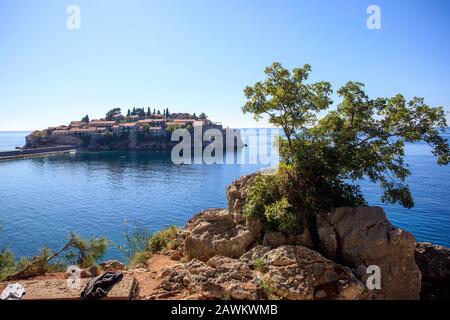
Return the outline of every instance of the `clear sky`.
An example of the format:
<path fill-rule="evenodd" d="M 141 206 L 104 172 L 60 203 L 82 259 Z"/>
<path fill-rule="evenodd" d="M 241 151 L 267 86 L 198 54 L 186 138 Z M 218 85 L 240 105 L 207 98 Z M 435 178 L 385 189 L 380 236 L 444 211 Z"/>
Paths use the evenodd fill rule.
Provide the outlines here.
<path fill-rule="evenodd" d="M 402 92 L 406 97 L 423 96 L 429 105 L 441 105 L 450 111 L 450 1 L 378 0 L 294 1 L 198 0 L 126 0 L 58 0 L 0 0 L 0 130 L 27 130 L 68 123 L 86 114 L 93 118 L 103 116 L 111 107 L 169 107 L 169 111 L 207 113 L 211 119 L 233 127 L 267 126 L 264 122 L 256 124 L 250 116 L 243 116 L 240 108 L 244 104 L 243 87 L 263 78 L 263 68 L 276 60 L 290 68 L 308 63 L 313 66 L 312 79 L 332 81 L 335 90 L 349 80 L 363 81 L 370 96 L 389 96 Z M 381 10 L 381 30 L 369 30 L 366 26 L 367 6 L 377 4 Z M 78 5 L 81 11 L 81 30 L 68 30 L 66 9 L 71 4 Z"/>

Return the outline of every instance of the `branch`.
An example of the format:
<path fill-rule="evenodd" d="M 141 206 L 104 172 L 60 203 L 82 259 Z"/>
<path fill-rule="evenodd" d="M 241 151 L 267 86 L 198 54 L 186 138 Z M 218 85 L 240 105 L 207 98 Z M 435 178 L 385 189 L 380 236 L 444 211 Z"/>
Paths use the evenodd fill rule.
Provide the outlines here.
<path fill-rule="evenodd" d="M 33 271 L 33 269 L 32 268 L 40 263 L 42 263 L 42 259 L 38 258 L 29 263 L 23 268 L 15 273 L 4 278 L 3 281 L 12 281 L 30 277 L 40 275 L 45 273 L 45 270 L 42 270 L 42 268 Z M 62 249 L 48 257 L 45 261 L 47 263 L 51 260 L 58 256 L 63 252 L 67 250 L 74 245 L 74 242 L 72 238 L 62 247 Z"/>

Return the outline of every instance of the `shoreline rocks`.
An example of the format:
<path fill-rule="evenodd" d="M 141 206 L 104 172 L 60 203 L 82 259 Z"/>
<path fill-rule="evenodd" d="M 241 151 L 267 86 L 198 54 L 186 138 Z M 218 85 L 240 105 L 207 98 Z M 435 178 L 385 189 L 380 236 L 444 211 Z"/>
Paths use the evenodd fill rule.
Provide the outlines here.
<path fill-rule="evenodd" d="M 428 242 L 418 242 L 414 250 L 414 254 L 415 260 L 422 274 L 422 284 L 420 296 L 422 300 L 450 300 L 450 249 L 442 246 L 432 244 Z"/>
<path fill-rule="evenodd" d="M 370 297 L 365 287 L 352 273 L 349 268 L 337 264 L 325 258 L 313 250 L 300 246 L 283 246 L 273 249 L 269 247 L 258 246 L 237 259 L 216 255 L 204 262 L 194 259 L 185 264 L 180 264 L 174 267 L 165 269 L 162 273 L 161 283 L 157 294 L 167 296 L 177 295 L 183 297 L 190 297 L 194 295 L 199 299 L 223 299 L 227 298 L 241 300 L 272 299 L 312 300 L 317 299 L 350 300 L 366 299 Z M 255 261 L 261 261 L 265 268 L 257 267 Z"/>
<path fill-rule="evenodd" d="M 363 208 L 337 208 L 332 212 L 322 215 L 318 220 L 318 233 L 320 241 L 320 250 L 327 257 L 337 262 L 353 268 L 365 269 L 371 265 L 379 266 L 381 273 L 381 289 L 372 291 L 375 299 L 418 299 L 421 285 L 421 274 L 414 259 L 414 249 L 416 242 L 415 238 L 409 233 L 399 228 L 395 228 L 388 220 L 382 208 L 378 207 L 365 207 Z"/>

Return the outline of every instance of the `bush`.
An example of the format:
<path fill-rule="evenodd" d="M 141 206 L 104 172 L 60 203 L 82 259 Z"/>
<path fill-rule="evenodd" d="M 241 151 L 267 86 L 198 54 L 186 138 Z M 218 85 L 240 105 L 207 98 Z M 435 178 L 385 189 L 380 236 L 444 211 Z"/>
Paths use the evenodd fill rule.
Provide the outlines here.
<path fill-rule="evenodd" d="M 286 182 L 282 172 L 277 172 L 276 174 L 270 175 L 261 174 L 255 177 L 252 183 L 247 190 L 246 201 L 243 210 L 244 216 L 254 217 L 264 225 L 268 229 L 285 233 L 301 233 L 305 225 L 305 217 L 301 214 L 295 214 L 299 211 L 289 202 L 290 190 L 286 186 Z"/>
<path fill-rule="evenodd" d="M 133 268 L 140 264 L 148 265 L 147 264 L 147 260 L 151 257 L 151 253 L 147 251 L 141 251 L 134 253 L 134 254 L 129 261 L 128 266 L 131 268 Z"/>
<path fill-rule="evenodd" d="M 153 234 L 150 234 L 146 228 L 136 222 L 133 228 L 130 231 L 126 223 L 124 235 L 127 242 L 122 246 L 117 247 L 126 253 L 128 260 L 128 264 L 131 268 L 141 263 L 146 265 L 147 261 L 153 253 L 161 252 L 167 249 L 174 249 L 178 247 L 179 243 L 177 239 L 177 229 L 175 226 L 171 226 L 166 229 L 160 231 Z"/>
<path fill-rule="evenodd" d="M 246 198 L 246 204 L 244 205 L 243 212 L 244 215 L 253 217 L 266 224 L 267 224 L 267 220 L 265 214 L 265 210 L 266 206 L 280 199 L 281 197 L 278 186 L 277 179 L 276 175 L 264 175 L 260 174 L 262 175 L 257 175 L 250 186 L 247 191 Z"/>
<path fill-rule="evenodd" d="M 258 271 L 265 272 L 267 271 L 267 266 L 266 262 L 262 259 L 260 258 L 258 258 L 254 260 L 252 264 L 253 268 Z"/>
<path fill-rule="evenodd" d="M 17 268 L 15 258 L 13 254 L 8 250 L 3 248 L 0 252 L 0 280 L 9 275 L 15 272 Z"/>
<path fill-rule="evenodd" d="M 148 242 L 148 251 L 153 253 L 162 251 L 166 249 L 175 249 L 179 244 L 177 238 L 177 230 L 178 230 L 175 226 L 171 226 L 161 231 L 157 232 L 151 236 Z"/>
<path fill-rule="evenodd" d="M 303 228 L 302 219 L 301 215 L 295 214 L 292 205 L 289 204 L 288 199 L 284 197 L 279 200 L 265 207 L 265 216 L 268 223 L 275 229 L 287 234 L 292 233 L 296 233 L 301 232 Z"/>
<path fill-rule="evenodd" d="M 149 239 L 151 235 L 149 231 L 141 224 L 135 223 L 131 231 L 128 227 L 128 223 L 125 221 L 125 229 L 124 233 L 125 243 L 124 245 L 118 248 L 125 252 L 129 260 L 130 260 L 138 253 L 146 251 L 148 244 Z"/>
<path fill-rule="evenodd" d="M 0 252 L 0 279 L 14 280 L 26 278 L 43 274 L 50 272 L 57 272 L 64 271 L 68 265 L 76 264 L 82 268 L 88 267 L 92 265 L 103 256 L 107 249 L 108 244 L 108 240 L 104 238 L 99 239 L 95 238 L 88 240 L 81 239 L 77 234 L 70 233 L 67 243 L 56 253 L 47 248 L 41 249 L 38 255 L 32 258 L 22 257 L 17 263 L 12 253 L 5 249 Z M 65 256 L 62 255 L 64 252 Z"/>
<path fill-rule="evenodd" d="M 106 252 L 109 242 L 106 238 L 92 238 L 88 240 L 81 239 L 78 235 L 74 233 L 70 233 L 69 238 L 67 251 L 66 258 L 71 264 L 76 264 L 82 268 L 86 268 L 94 264 L 98 260 L 103 257 Z"/>

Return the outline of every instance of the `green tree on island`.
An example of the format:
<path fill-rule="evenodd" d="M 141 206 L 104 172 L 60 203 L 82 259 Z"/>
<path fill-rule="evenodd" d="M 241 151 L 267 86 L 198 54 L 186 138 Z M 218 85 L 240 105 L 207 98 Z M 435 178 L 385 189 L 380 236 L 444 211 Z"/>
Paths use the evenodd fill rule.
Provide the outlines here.
<path fill-rule="evenodd" d="M 135 114 L 141 116 L 145 116 L 146 113 L 145 112 L 144 108 L 136 108 L 135 110 Z"/>
<path fill-rule="evenodd" d="M 405 180 L 410 174 L 404 159 L 404 144 L 425 141 L 430 147 L 439 165 L 447 165 L 450 160 L 449 144 L 440 134 L 447 126 L 443 107 L 431 107 L 425 104 L 424 99 L 416 97 L 408 101 L 400 94 L 387 98 L 369 98 L 364 91 L 364 84 L 357 82 L 348 82 L 337 91 L 341 100 L 336 109 L 328 112 L 320 120 L 317 113 L 327 110 L 333 103 L 331 99 L 332 88 L 329 82 L 307 83 L 311 69 L 308 65 L 288 71 L 278 62 L 265 69 L 266 79 L 244 89 L 247 100 L 242 109 L 244 113 L 252 113 L 257 121 L 265 116 L 271 124 L 282 128 L 284 136 L 279 139 L 281 161 L 278 172 L 274 175 L 260 175 L 249 189 L 244 214 L 256 217 L 272 228 L 287 232 L 299 232 L 304 227 L 311 227 L 315 222 L 316 215 L 329 210 L 334 207 L 367 205 L 357 182 L 366 178 L 379 185 L 382 190 L 382 202 L 392 204 L 397 203 L 410 209 L 415 203 Z"/>
<path fill-rule="evenodd" d="M 120 115 L 121 113 L 121 108 L 114 108 L 110 110 L 109 110 L 106 115 L 105 119 L 108 121 L 111 121 L 113 116 L 116 115 Z"/>
<path fill-rule="evenodd" d="M 84 116 L 81 120 L 81 122 L 89 123 L 90 120 L 88 115 Z"/>

